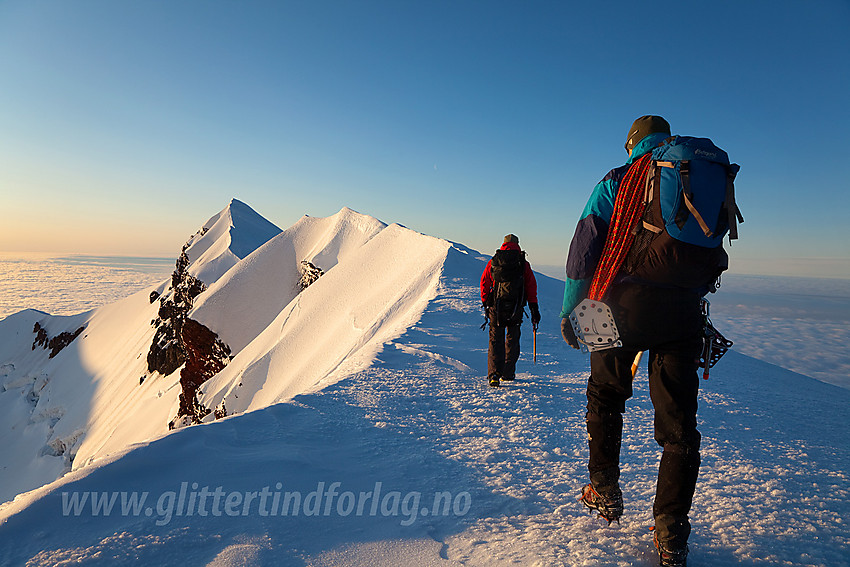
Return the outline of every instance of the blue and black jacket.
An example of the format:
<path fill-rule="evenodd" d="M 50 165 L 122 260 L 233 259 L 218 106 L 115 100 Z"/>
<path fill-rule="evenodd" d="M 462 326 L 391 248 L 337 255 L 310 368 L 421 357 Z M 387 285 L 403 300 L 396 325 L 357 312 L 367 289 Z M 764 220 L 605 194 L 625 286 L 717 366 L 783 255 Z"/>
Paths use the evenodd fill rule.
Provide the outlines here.
<path fill-rule="evenodd" d="M 631 164 L 663 142 L 670 135 L 662 133 L 655 133 L 644 138 L 634 147 L 631 155 L 625 164 L 610 171 L 595 187 L 585 207 L 577 226 L 570 247 L 566 264 L 566 280 L 564 296 L 560 318 L 568 317 L 574 308 L 586 297 L 590 284 L 603 250 L 613 212 L 619 184 Z"/>
<path fill-rule="evenodd" d="M 644 229 L 638 235 L 614 283 L 627 281 L 647 285 L 688 290 L 702 296 L 713 290 L 718 277 L 728 266 L 728 256 L 721 245 L 711 248 L 696 245 L 674 238 L 665 229 L 658 233 Z M 602 255 L 620 183 L 631 165 L 642 156 L 664 143 L 669 135 L 656 132 L 646 137 L 635 146 L 627 162 L 622 166 L 611 170 L 594 189 L 578 223 L 567 258 L 565 291 L 560 317 L 565 318 L 586 297 L 595 271 Z M 656 199 L 647 211 L 647 215 L 657 215 L 657 227 L 661 217 L 660 207 Z"/>

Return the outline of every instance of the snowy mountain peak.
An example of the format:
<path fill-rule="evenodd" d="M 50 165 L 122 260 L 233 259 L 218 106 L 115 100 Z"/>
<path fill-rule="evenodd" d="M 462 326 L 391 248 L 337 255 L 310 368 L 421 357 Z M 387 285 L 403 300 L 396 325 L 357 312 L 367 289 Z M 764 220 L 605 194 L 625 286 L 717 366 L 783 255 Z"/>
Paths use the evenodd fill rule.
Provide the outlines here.
<path fill-rule="evenodd" d="M 271 238 L 280 233 L 281 229 L 266 219 L 243 202 L 234 198 L 225 210 L 229 213 L 231 227 L 230 232 L 231 240 L 229 249 L 240 259 L 245 257 Z"/>
<path fill-rule="evenodd" d="M 326 218 L 303 216 L 290 230 L 297 235 L 298 242 L 305 244 L 299 249 L 300 260 L 308 261 L 325 271 L 329 270 L 343 258 L 364 244 L 387 227 L 387 224 L 374 217 L 360 213 L 344 206 L 339 212 Z"/>
<path fill-rule="evenodd" d="M 322 221 L 327 224 L 334 224 L 338 226 L 347 226 L 357 227 L 361 229 L 386 228 L 388 225 L 382 221 L 374 217 L 359 212 L 346 206 L 344 206 L 336 213 L 328 217 L 312 217 L 309 215 L 304 215 L 301 220 L 309 222 L 311 218 L 314 221 Z"/>
<path fill-rule="evenodd" d="M 344 206 L 335 214 L 330 217 L 340 222 L 375 224 L 376 223 L 387 227 L 387 225 L 374 217 L 359 212 L 346 206 Z"/>
<path fill-rule="evenodd" d="M 198 233 L 192 236 L 184 247 L 184 251 L 189 261 L 188 272 L 208 285 L 216 280 L 240 260 L 244 258 L 270 239 L 281 232 L 281 229 L 266 219 L 246 204 L 233 198 L 226 207 L 207 221 Z"/>

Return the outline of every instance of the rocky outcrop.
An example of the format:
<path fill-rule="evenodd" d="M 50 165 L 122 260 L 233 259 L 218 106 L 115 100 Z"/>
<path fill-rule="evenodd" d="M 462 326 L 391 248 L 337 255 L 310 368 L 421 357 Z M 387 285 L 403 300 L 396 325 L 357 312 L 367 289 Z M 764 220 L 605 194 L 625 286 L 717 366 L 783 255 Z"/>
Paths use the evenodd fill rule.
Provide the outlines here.
<path fill-rule="evenodd" d="M 212 412 L 197 400 L 200 386 L 225 367 L 230 360 L 231 348 L 220 340 L 217 334 L 202 324 L 188 317 L 196 298 L 207 289 L 205 283 L 189 273 L 190 260 L 186 252 L 196 238 L 204 236 L 208 229 L 204 228 L 190 238 L 188 242 L 184 245 L 173 272 L 170 287 L 160 296 L 153 292 L 150 297 L 152 303 L 158 299 L 160 304 L 157 316 L 151 323 L 156 329 L 147 357 L 148 371 L 168 375 L 182 366 L 180 373 L 181 392 L 179 396 L 179 407 L 177 415 L 169 424 L 169 429 L 198 422 Z M 213 412 L 216 419 L 227 415 L 223 404 Z M 141 377 L 141 385 L 146 377 Z"/>
<path fill-rule="evenodd" d="M 33 352 L 39 346 L 46 349 L 49 341 L 49 337 L 46 330 L 41 326 L 39 322 L 36 322 L 33 331 L 36 335 L 36 337 L 33 343 L 32 348 Z"/>
<path fill-rule="evenodd" d="M 72 342 L 85 330 L 85 326 L 82 326 L 73 332 L 64 332 L 52 338 L 49 337 L 46 329 L 41 326 L 40 323 L 36 322 L 32 331 L 36 336 L 32 346 L 32 351 L 39 347 L 50 350 L 49 358 L 53 358 L 62 350 Z"/>
<path fill-rule="evenodd" d="M 307 261 L 301 261 L 301 276 L 299 282 L 300 291 L 304 290 L 321 277 L 324 273 L 322 269 Z"/>
<path fill-rule="evenodd" d="M 148 371 L 168 375 L 178 369 L 186 361 L 186 352 L 181 339 L 182 327 L 195 298 L 206 289 L 204 283 L 188 273 L 189 260 L 185 251 L 188 245 L 183 250 L 176 263 L 176 268 L 172 275 L 172 283 L 168 291 L 159 297 L 160 305 L 156 319 L 152 323 L 157 329 L 147 356 Z"/>
<path fill-rule="evenodd" d="M 182 392 L 179 397 L 180 403 L 177 418 L 186 417 L 192 423 L 198 423 L 212 411 L 198 402 L 197 393 L 200 386 L 224 368 L 230 360 L 231 349 L 219 339 L 218 335 L 202 324 L 192 319 L 186 319 L 183 323 L 180 336 L 186 355 L 185 364 L 180 374 L 180 381 Z M 223 405 L 216 412 L 216 418 L 226 415 Z M 169 427 L 174 428 L 174 420 Z"/>

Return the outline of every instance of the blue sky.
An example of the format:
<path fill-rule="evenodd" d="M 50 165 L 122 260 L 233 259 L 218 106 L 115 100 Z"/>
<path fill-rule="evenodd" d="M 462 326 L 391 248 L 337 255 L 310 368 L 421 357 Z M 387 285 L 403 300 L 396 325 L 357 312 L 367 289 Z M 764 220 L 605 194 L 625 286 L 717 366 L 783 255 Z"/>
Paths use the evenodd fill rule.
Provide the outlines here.
<path fill-rule="evenodd" d="M 675 9 L 635 2 L 439 1 L 81 1 L 0 0 L 0 187 L 4 222 L 0 224 L 0 251 L 36 251 L 173 256 L 201 223 L 236 196 L 284 229 L 304 214 L 327 217 L 343 206 L 490 253 L 509 231 L 518 234 L 534 265 L 562 265 L 578 217 L 593 186 L 610 169 L 625 162 L 625 132 L 636 117 L 650 113 L 666 116 L 676 134 L 710 137 L 741 165 L 736 191 L 746 222 L 731 250 L 733 271 L 850 276 L 850 229 L 846 147 L 850 128 L 850 4 L 846 0 L 678 2 Z"/>

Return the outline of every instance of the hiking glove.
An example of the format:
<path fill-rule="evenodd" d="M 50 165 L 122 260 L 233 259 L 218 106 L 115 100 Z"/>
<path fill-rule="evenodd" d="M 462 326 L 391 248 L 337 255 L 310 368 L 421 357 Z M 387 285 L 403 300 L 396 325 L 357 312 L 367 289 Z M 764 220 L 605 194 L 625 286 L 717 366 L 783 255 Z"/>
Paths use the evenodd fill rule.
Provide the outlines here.
<path fill-rule="evenodd" d="M 561 323 L 561 332 L 564 339 L 566 343 L 570 346 L 575 349 L 580 350 L 580 347 L 574 331 L 570 322 L 569 318 L 562 318 Z"/>
<path fill-rule="evenodd" d="M 483 301 L 483 305 L 485 309 L 492 305 L 493 303 L 493 293 L 492 291 L 486 295 L 486 299 Z"/>
<path fill-rule="evenodd" d="M 533 326 L 537 326 L 541 318 L 539 313 L 538 304 L 529 302 L 529 306 L 531 313 L 531 319 Z"/>

